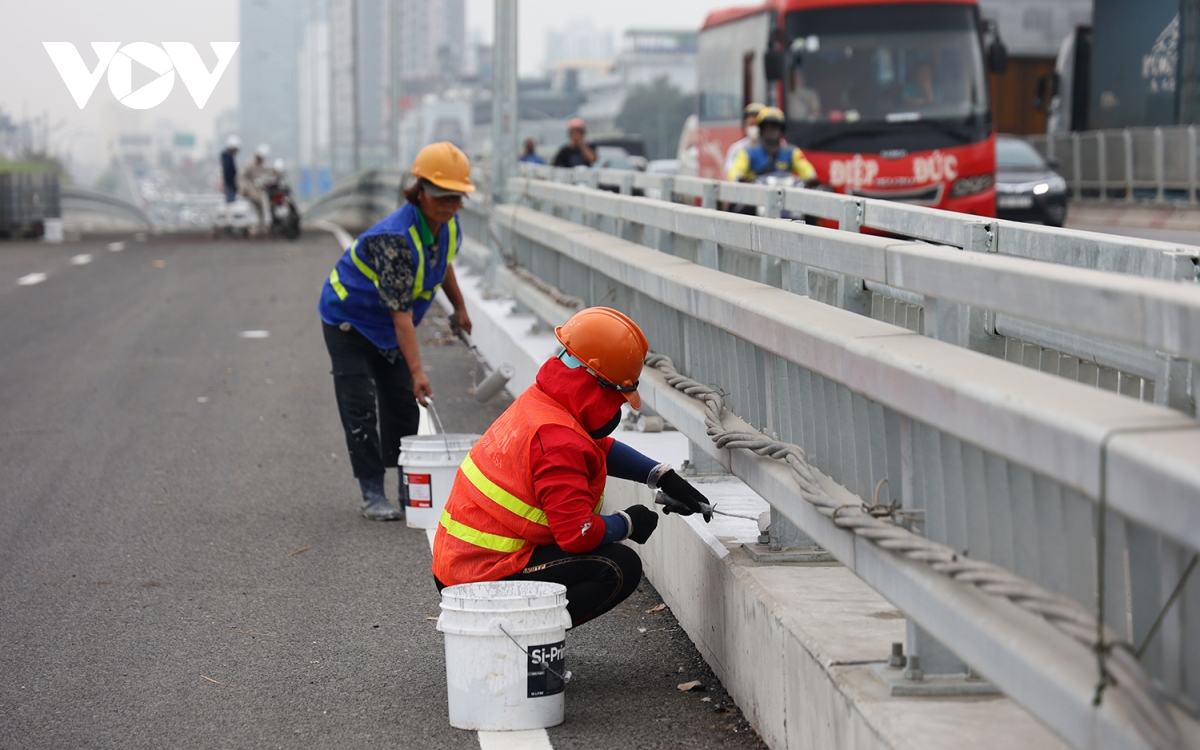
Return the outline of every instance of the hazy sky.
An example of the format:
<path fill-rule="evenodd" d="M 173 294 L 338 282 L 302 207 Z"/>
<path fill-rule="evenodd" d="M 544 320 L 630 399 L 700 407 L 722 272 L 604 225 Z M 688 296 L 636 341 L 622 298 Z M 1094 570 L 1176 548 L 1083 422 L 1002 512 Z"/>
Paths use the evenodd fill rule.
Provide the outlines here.
<path fill-rule="evenodd" d="M 545 54 L 546 31 L 565 28 L 576 19 L 588 19 L 596 29 L 610 29 L 615 32 L 614 43 L 619 46 L 621 33 L 628 28 L 672 28 L 699 29 L 707 13 L 713 9 L 739 5 L 756 5 L 758 0 L 587 0 L 580 2 L 557 0 L 519 0 L 518 36 L 520 49 L 520 70 L 522 75 L 538 74 Z M 491 38 L 493 0 L 467 0 L 468 28 L 479 28 L 487 41 Z"/>
<path fill-rule="evenodd" d="M 213 41 L 240 41 L 238 22 L 239 0 L 0 0 L 0 108 L 18 119 L 48 113 L 53 151 L 73 151 L 77 160 L 107 161 L 104 149 L 108 134 L 125 129 L 150 129 L 163 119 L 194 132 L 202 142 L 212 136 L 214 118 L 225 109 L 237 106 L 239 50 L 203 110 L 198 110 L 178 76 L 172 93 L 163 104 L 151 110 L 135 111 L 117 103 L 103 76 L 84 110 L 79 110 L 41 43 L 47 41 L 73 42 L 90 69 L 97 62 L 89 44 L 94 41 L 192 42 L 210 69 L 216 59 L 207 44 Z M 544 56 L 547 31 L 566 27 L 577 19 L 588 19 L 597 29 L 611 29 L 618 45 L 620 32 L 629 27 L 698 28 L 708 10 L 737 3 L 729 0 L 592 0 L 572 3 L 561 0 L 520 0 L 520 67 L 523 75 L 538 73 Z M 485 41 L 492 37 L 492 0 L 467 0 L 467 28 L 481 31 Z M 282 17 L 294 6 L 286 0 L 244 0 L 279 8 Z M 135 90 L 151 76 L 133 79 Z"/>

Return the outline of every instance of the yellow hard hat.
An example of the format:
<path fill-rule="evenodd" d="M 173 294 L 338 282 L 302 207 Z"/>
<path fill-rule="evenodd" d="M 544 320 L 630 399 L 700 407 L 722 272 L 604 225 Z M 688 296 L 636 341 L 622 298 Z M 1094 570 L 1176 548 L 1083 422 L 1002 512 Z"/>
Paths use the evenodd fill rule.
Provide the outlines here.
<path fill-rule="evenodd" d="M 471 193 L 476 190 L 470 179 L 470 162 L 464 152 L 450 142 L 439 142 L 424 147 L 417 155 L 410 170 L 411 174 L 445 191 L 456 193 Z"/>
<path fill-rule="evenodd" d="M 768 106 L 763 108 L 758 112 L 757 121 L 760 127 L 769 121 L 782 127 L 786 126 L 785 115 L 781 109 L 774 107 Z"/>

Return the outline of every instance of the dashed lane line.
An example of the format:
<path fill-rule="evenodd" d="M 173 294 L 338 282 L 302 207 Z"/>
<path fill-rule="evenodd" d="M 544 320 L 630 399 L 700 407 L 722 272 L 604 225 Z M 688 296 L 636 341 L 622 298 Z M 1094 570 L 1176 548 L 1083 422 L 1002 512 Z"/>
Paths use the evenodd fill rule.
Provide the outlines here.
<path fill-rule="evenodd" d="M 546 729 L 535 729 L 533 730 L 509 731 L 502 732 L 478 731 L 478 737 L 481 750 L 553 750 Z"/>
<path fill-rule="evenodd" d="M 72 257 L 71 260 L 72 265 L 85 265 L 93 261 L 93 254 L 80 254 Z"/>
<path fill-rule="evenodd" d="M 29 286 L 38 284 L 43 282 L 47 279 L 47 274 L 42 272 L 32 272 L 17 279 L 17 284 L 21 286 Z"/>

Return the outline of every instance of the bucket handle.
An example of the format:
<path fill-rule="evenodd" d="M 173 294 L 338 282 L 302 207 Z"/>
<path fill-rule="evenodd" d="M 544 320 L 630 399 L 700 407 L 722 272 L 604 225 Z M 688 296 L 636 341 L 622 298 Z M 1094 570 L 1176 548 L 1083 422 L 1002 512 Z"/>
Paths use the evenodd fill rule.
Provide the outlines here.
<path fill-rule="evenodd" d="M 441 421 L 435 406 L 433 396 L 427 397 L 427 408 L 436 426 L 438 433 L 442 435 L 447 458 L 453 461 L 453 458 L 448 443 L 448 439 Z"/>
<path fill-rule="evenodd" d="M 564 670 L 564 673 L 560 673 L 552 668 L 548 663 L 542 662 L 542 666 L 560 679 L 564 684 L 569 683 L 574 674 L 569 670 Z M 504 628 L 504 621 L 496 620 L 495 624 L 501 631 L 505 635 L 528 657 L 528 651 Z"/>

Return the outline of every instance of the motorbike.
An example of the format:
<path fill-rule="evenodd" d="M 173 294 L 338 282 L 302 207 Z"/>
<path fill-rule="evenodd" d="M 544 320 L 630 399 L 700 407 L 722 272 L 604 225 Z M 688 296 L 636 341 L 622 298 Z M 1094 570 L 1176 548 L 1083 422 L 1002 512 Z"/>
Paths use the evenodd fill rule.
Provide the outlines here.
<path fill-rule="evenodd" d="M 298 238 L 301 231 L 299 214 L 292 196 L 290 188 L 283 179 L 282 165 L 277 161 L 275 168 L 275 177 L 263 186 L 270 213 L 270 235 L 275 236 L 282 236 L 290 241 Z"/>

